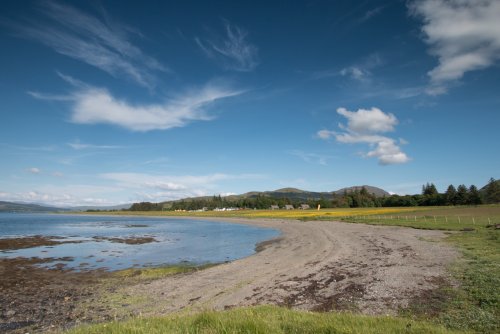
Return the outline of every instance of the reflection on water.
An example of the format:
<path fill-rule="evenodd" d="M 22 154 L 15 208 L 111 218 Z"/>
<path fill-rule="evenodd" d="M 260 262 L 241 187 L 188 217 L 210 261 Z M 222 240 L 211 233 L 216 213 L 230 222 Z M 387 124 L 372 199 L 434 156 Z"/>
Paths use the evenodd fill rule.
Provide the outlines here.
<path fill-rule="evenodd" d="M 170 218 L 66 215 L 36 214 L 12 214 L 0 213 L 0 239 L 9 238 L 20 238 L 30 236 L 47 236 L 58 243 L 51 245 L 46 245 L 28 248 L 0 251 L 0 258 L 26 257 L 57 258 L 58 260 L 41 264 L 46 267 L 69 268 L 77 270 L 83 270 L 103 268 L 115 270 L 133 267 L 154 266 L 184 263 L 201 264 L 229 261 L 250 255 L 254 252 L 255 244 L 277 236 L 279 231 L 243 225 L 206 221 L 194 219 L 190 220 Z"/>

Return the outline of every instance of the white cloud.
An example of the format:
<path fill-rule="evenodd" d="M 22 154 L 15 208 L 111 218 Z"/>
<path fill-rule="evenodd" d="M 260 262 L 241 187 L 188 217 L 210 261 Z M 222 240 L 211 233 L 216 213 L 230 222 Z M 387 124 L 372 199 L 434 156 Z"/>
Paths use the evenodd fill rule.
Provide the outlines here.
<path fill-rule="evenodd" d="M 445 94 L 449 85 L 455 81 L 461 79 L 466 72 L 487 68 L 500 59 L 500 2 L 496 0 L 423 0 L 411 2 L 410 9 L 413 14 L 423 19 L 422 31 L 425 36 L 425 41 L 430 47 L 431 53 L 438 57 L 439 64 L 428 73 L 431 82 L 427 93 L 433 95 Z"/>
<path fill-rule="evenodd" d="M 61 54 L 78 60 L 100 69 L 116 77 L 126 77 L 145 87 L 153 88 L 155 79 L 152 71 L 167 71 L 167 69 L 155 59 L 146 55 L 136 46 L 131 41 L 131 33 L 136 32 L 131 28 L 115 22 L 104 12 L 102 19 L 83 12 L 71 6 L 50 1 L 46 1 L 40 9 L 44 19 L 49 24 L 37 22 L 16 23 L 10 24 L 23 37 L 29 38 L 44 44 Z M 137 32 L 135 36 L 141 36 Z"/>
<path fill-rule="evenodd" d="M 31 167 L 33 168 L 28 168 L 26 171 L 33 174 L 40 174 L 41 172 L 41 170 L 40 169 L 36 167 Z"/>
<path fill-rule="evenodd" d="M 377 142 L 376 141 L 376 146 L 373 150 L 369 151 L 366 155 L 368 157 L 374 157 L 379 159 L 379 163 L 383 165 L 400 164 L 408 162 L 409 160 L 408 156 L 403 152 L 401 151 L 400 147 L 396 144 L 394 140 L 389 138 L 385 138 Z"/>
<path fill-rule="evenodd" d="M 360 109 L 354 113 L 344 108 L 338 108 L 336 112 L 348 119 L 348 128 L 356 133 L 373 133 L 394 131 L 394 127 L 398 122 L 395 116 L 389 113 L 387 114 L 377 108 L 367 109 Z"/>
<path fill-rule="evenodd" d="M 367 143 L 372 149 L 363 156 L 370 158 L 377 158 L 381 165 L 400 164 L 410 161 L 410 158 L 402 151 L 399 145 L 407 143 L 403 139 L 399 139 L 399 144 L 393 139 L 380 134 L 393 131 L 398 123 L 397 119 L 393 114 L 385 113 L 381 110 L 377 108 L 365 109 L 360 109 L 357 111 L 349 111 L 344 108 L 338 108 L 337 113 L 345 117 L 348 121 L 347 126 L 339 123 L 339 128 L 345 132 L 339 132 L 327 130 L 320 130 L 317 134 L 320 139 L 328 139 L 333 137 L 340 143 Z"/>
<path fill-rule="evenodd" d="M 237 26 L 229 24 L 229 22 L 225 22 L 225 30 L 226 36 L 203 40 L 197 37 L 195 41 L 202 50 L 207 56 L 220 62 L 225 68 L 237 71 L 246 72 L 254 70 L 259 63 L 258 58 L 258 48 L 246 41 L 248 33 Z"/>
<path fill-rule="evenodd" d="M 171 128 L 184 126 L 191 122 L 203 120 L 207 121 L 215 118 L 205 110 L 217 100 L 241 94 L 242 92 L 214 84 L 207 84 L 205 87 L 185 93 L 160 104 L 132 104 L 124 100 L 116 98 L 107 89 L 92 87 L 81 88 L 69 96 L 73 104 L 72 109 L 71 121 L 80 124 L 113 124 L 134 131 L 166 130 Z M 86 144 L 73 143 L 69 145 L 76 149 L 88 148 Z"/>

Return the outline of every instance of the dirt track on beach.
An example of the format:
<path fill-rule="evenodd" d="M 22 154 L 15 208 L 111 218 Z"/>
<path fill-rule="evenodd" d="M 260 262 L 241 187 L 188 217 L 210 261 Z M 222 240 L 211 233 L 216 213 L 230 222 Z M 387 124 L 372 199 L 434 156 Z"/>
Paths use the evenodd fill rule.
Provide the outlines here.
<path fill-rule="evenodd" d="M 118 289 L 116 294 L 141 301 L 121 304 L 119 313 L 150 315 L 165 314 L 182 310 L 219 309 L 261 304 L 271 304 L 316 311 L 343 310 L 359 311 L 366 314 L 395 314 L 401 308 L 450 279 L 446 269 L 447 265 L 457 257 L 457 251 L 440 240 L 447 235 L 441 231 L 417 230 L 417 229 L 322 221 L 306 222 L 293 221 L 225 219 L 226 221 L 280 229 L 283 235 L 272 242 L 262 244 L 258 253 L 252 256 L 197 272 L 169 277 Z"/>

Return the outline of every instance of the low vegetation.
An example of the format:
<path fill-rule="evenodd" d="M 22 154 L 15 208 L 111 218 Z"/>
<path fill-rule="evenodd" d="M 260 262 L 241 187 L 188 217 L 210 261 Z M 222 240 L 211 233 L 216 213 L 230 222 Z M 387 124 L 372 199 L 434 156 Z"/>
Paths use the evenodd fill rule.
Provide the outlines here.
<path fill-rule="evenodd" d="M 419 321 L 401 318 L 389 317 L 375 317 L 356 315 L 348 313 L 316 313 L 297 311 L 271 306 L 261 306 L 249 308 L 240 308 L 222 312 L 207 312 L 191 315 L 187 314 L 181 315 L 175 315 L 159 318 L 139 318 L 124 322 L 114 322 L 90 326 L 81 327 L 70 331 L 69 334 L 116 333 L 152 334 L 159 333 L 259 333 L 265 334 L 274 333 L 309 333 L 313 334 L 328 333 L 358 333 L 362 334 L 377 333 L 391 334 L 408 333 L 436 334 L 455 333 L 462 333 L 458 331 L 447 329 L 442 326 L 423 321 Z"/>
<path fill-rule="evenodd" d="M 191 272 L 205 269 L 213 266 L 217 264 L 196 265 L 196 266 L 185 264 L 187 265 L 181 265 L 158 267 L 133 268 L 117 271 L 112 274 L 111 279 L 128 279 L 133 281 L 136 280 L 154 279 L 172 275 L 188 273 Z"/>

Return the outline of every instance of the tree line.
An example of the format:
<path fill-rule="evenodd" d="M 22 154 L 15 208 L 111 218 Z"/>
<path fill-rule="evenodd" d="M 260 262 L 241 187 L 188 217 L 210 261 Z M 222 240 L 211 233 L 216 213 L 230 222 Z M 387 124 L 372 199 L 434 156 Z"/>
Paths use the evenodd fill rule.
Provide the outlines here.
<path fill-rule="evenodd" d="M 369 207 L 396 207 L 429 206 L 470 205 L 500 203 L 500 183 L 492 178 L 481 193 L 475 185 L 466 186 L 462 184 L 457 186 L 449 185 L 444 193 L 439 193 L 435 185 L 431 183 L 423 184 L 421 194 L 411 195 L 394 195 L 378 197 L 363 188 L 338 195 L 334 194 L 330 197 L 325 197 L 318 199 L 306 199 L 276 198 L 260 195 L 248 198 L 229 198 L 218 196 L 204 198 L 180 200 L 164 204 L 147 202 L 135 203 L 127 210 L 134 211 L 188 210 L 213 210 L 217 208 L 268 209 L 274 204 L 282 208 L 286 205 L 292 205 L 296 208 L 303 204 L 308 204 L 311 208 L 315 208 L 319 205 L 323 208 L 346 208 Z"/>

